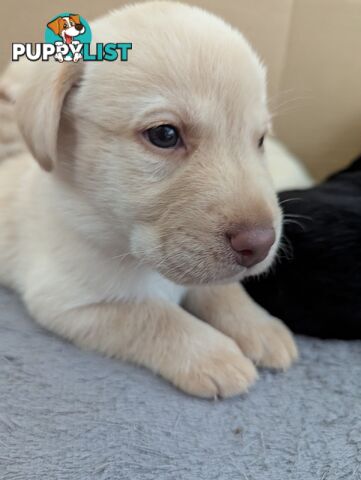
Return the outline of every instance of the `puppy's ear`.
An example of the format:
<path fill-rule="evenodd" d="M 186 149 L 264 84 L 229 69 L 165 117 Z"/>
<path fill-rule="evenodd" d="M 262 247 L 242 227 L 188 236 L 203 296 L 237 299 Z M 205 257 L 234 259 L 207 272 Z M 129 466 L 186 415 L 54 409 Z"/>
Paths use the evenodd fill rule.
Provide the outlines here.
<path fill-rule="evenodd" d="M 45 171 L 49 171 L 53 169 L 57 159 L 57 144 L 59 125 L 64 101 L 66 96 L 74 85 L 80 80 L 83 68 L 83 64 L 76 64 L 72 62 L 60 64 L 56 62 L 45 62 L 36 66 L 30 79 L 27 79 L 26 87 L 21 90 L 15 104 L 18 125 L 27 145 L 34 157 Z"/>
<path fill-rule="evenodd" d="M 58 17 L 46 25 L 57 35 L 59 35 L 61 31 L 61 27 L 62 19 L 61 17 Z"/>
<path fill-rule="evenodd" d="M 77 14 L 70 14 L 70 19 L 72 19 L 76 24 L 80 24 L 81 23 L 80 18 L 81 17 Z"/>

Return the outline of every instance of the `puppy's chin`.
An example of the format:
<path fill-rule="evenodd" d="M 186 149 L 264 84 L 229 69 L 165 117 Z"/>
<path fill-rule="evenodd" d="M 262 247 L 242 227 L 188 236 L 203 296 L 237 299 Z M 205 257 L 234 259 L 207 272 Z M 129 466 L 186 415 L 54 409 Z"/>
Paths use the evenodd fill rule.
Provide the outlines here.
<path fill-rule="evenodd" d="M 246 268 L 237 265 L 229 267 L 228 265 L 213 264 L 206 259 L 201 260 L 208 265 L 197 267 L 197 258 L 193 258 L 187 263 L 181 263 L 177 265 L 171 262 L 168 264 L 160 264 L 157 269 L 158 272 L 176 284 L 185 286 L 208 285 L 219 285 L 237 282 L 243 279 L 246 272 Z"/>
<path fill-rule="evenodd" d="M 130 242 L 130 250 L 132 255 L 141 263 L 149 266 L 173 282 L 180 285 L 186 285 L 226 284 L 241 281 L 247 277 L 262 273 L 270 267 L 275 257 L 277 246 L 272 247 L 270 253 L 265 260 L 251 268 L 247 268 L 240 265 L 233 259 L 232 254 L 224 253 L 224 259 L 215 260 L 213 255 L 208 253 L 206 248 L 197 253 L 196 248 L 193 251 L 188 248 L 176 248 L 170 253 L 165 244 L 162 242 L 160 237 L 152 227 L 143 225 L 138 225 L 131 231 Z"/>

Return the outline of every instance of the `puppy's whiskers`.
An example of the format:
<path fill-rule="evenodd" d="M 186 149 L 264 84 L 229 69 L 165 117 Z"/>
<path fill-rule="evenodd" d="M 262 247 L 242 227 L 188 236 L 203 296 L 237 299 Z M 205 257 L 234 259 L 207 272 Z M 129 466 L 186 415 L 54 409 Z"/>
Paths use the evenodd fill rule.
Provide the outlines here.
<path fill-rule="evenodd" d="M 311 221 L 313 221 L 313 218 L 309 216 L 299 214 L 287 213 L 285 215 L 284 213 L 284 218 L 288 219 L 291 218 L 299 218 Z"/>
<path fill-rule="evenodd" d="M 275 263 L 279 262 L 281 259 L 292 260 L 293 256 L 294 256 L 293 247 L 290 241 L 287 237 L 286 235 L 283 235 L 279 245 L 279 248 L 276 256 L 276 260 Z"/>
<path fill-rule="evenodd" d="M 281 206 L 286 203 L 294 201 L 301 201 L 304 199 L 300 198 L 286 198 L 288 199 L 284 199 L 280 201 L 279 200 L 279 205 Z"/>
<path fill-rule="evenodd" d="M 305 92 L 305 95 L 292 96 L 291 98 L 287 98 L 287 95 L 294 94 L 298 91 L 295 89 L 289 89 L 280 92 L 273 96 L 269 98 L 268 102 L 268 106 L 270 111 L 271 118 L 279 117 L 284 114 L 301 106 L 301 102 L 308 101 L 312 100 L 312 95 Z M 281 99 L 283 95 L 284 99 Z"/>
<path fill-rule="evenodd" d="M 311 217 L 297 214 L 293 214 L 289 213 L 290 214 L 284 214 L 284 219 L 283 221 L 284 225 L 290 224 L 294 224 L 298 226 L 304 231 L 306 231 L 306 226 L 300 220 L 310 221 L 313 222 L 313 220 Z"/>

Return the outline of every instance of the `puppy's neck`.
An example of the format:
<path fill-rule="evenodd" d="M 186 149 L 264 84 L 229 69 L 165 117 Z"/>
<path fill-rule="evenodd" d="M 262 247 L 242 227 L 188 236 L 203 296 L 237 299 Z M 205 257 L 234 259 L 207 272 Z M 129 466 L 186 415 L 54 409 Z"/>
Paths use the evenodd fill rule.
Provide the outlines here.
<path fill-rule="evenodd" d="M 41 207 L 49 217 L 53 218 L 55 222 L 61 223 L 63 228 L 85 242 L 100 250 L 107 255 L 113 257 L 119 257 L 127 255 L 131 258 L 129 251 L 129 234 L 130 226 L 126 225 L 113 225 L 109 216 L 109 212 L 100 210 L 89 202 L 84 193 L 80 191 L 74 186 L 69 183 L 56 173 L 46 173 L 38 170 L 36 182 L 39 188 L 39 195 L 47 200 L 41 203 Z"/>

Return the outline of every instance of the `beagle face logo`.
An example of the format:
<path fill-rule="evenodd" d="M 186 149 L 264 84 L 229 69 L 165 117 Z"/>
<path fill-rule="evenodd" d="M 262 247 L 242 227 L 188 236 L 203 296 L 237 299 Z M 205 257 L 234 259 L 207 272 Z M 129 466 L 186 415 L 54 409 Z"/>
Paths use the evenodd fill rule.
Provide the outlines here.
<path fill-rule="evenodd" d="M 47 25 L 45 33 L 45 41 L 48 43 L 53 43 L 57 48 L 57 53 L 53 56 L 58 62 L 69 61 L 77 62 L 83 57 L 82 52 L 83 48 L 82 44 L 90 44 L 91 40 L 91 32 L 90 27 L 86 20 L 78 14 L 69 13 L 65 12 L 53 18 Z"/>
<path fill-rule="evenodd" d="M 34 61 L 47 61 L 53 59 L 61 63 L 67 61 L 78 62 L 79 60 L 86 61 L 128 61 L 128 53 L 132 48 L 132 43 L 109 43 L 105 44 L 99 43 L 91 46 L 91 29 L 88 23 L 83 17 L 78 14 L 64 12 L 53 17 L 47 24 L 45 30 L 45 42 L 32 44 L 30 43 L 12 43 L 12 60 L 17 61 L 24 56 L 29 60 Z"/>
<path fill-rule="evenodd" d="M 81 23 L 80 16 L 75 14 L 71 14 L 68 16 L 60 16 L 48 23 L 47 25 L 54 33 L 62 38 L 64 43 L 68 44 L 73 43 L 73 39 L 81 34 L 85 33 L 85 27 L 83 23 Z"/>

